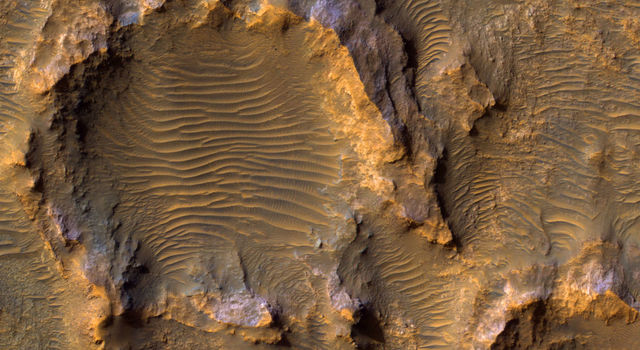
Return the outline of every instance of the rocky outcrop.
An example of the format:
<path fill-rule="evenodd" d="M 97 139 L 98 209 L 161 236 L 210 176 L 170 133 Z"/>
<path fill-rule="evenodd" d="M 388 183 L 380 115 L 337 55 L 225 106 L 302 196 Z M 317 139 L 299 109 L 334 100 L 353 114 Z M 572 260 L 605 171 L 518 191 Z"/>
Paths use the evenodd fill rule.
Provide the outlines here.
<path fill-rule="evenodd" d="M 0 4 L 0 148 L 6 156 L 0 161 L 0 268 L 3 278 L 2 314 L 19 316 L 0 318 L 0 344 L 7 348 L 264 348 L 285 347 L 317 349 L 508 348 L 603 348 L 611 338 L 622 347 L 635 347 L 638 303 L 637 171 L 635 164 L 639 138 L 637 6 L 616 2 L 547 2 L 535 0 L 472 2 L 441 0 L 228 0 L 153 1 L 149 0 L 44 0 L 28 2 L 8 1 Z"/>

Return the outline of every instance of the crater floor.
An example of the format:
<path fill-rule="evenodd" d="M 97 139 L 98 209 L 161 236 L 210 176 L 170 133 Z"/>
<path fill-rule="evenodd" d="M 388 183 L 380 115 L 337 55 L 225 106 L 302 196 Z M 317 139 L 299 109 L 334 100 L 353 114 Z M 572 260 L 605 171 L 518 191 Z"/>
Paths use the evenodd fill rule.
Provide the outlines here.
<path fill-rule="evenodd" d="M 0 6 L 0 349 L 635 349 L 640 347 L 640 207 L 640 6 L 640 2 L 627 1 L 269 0 L 2 0 Z"/>

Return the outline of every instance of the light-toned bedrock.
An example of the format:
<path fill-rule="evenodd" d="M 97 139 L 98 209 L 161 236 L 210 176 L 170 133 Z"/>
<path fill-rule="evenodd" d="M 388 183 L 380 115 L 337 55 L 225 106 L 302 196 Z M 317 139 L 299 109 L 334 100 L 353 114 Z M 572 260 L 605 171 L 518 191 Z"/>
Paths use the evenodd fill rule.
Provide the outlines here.
<path fill-rule="evenodd" d="M 97 326 L 96 320 L 106 315 L 96 289 L 78 278 L 66 278 L 67 266 L 60 265 L 46 243 L 38 225 L 32 221 L 34 204 L 38 199 L 31 196 L 33 180 L 26 167 L 26 154 L 29 149 L 31 127 L 41 102 L 25 92 L 27 68 L 30 64 L 38 36 L 50 13 L 50 3 L 46 1 L 3 1 L 0 5 L 0 115 L 0 349 L 49 349 L 88 348 L 93 342 L 93 334 Z M 74 306 L 81 304 L 84 308 L 78 309 Z"/>
<path fill-rule="evenodd" d="M 367 237 L 355 240 L 341 265 L 341 274 L 360 298 L 371 301 L 386 325 L 370 336 L 370 344 L 395 348 L 498 348 L 601 347 L 611 334 L 632 335 L 637 328 L 637 184 L 636 156 L 638 145 L 639 94 L 637 21 L 638 5 L 634 2 L 566 2 L 522 1 L 510 2 L 400 1 L 387 4 L 377 1 L 375 10 L 403 36 L 407 54 L 414 53 L 414 61 L 408 60 L 406 70 L 415 69 L 415 92 L 427 124 L 437 129 L 444 149 L 432 176 L 425 176 L 436 188 L 442 210 L 452 232 L 455 249 L 448 252 L 405 233 L 391 215 L 366 216 L 359 228 Z M 414 141 L 425 136 L 418 121 L 406 131 Z M 636 334 L 615 344 L 624 348 L 634 348 L 638 338 Z M 428 53 L 430 30 L 434 32 L 433 60 Z M 347 37 L 353 29 L 346 26 L 335 30 Z M 397 82 L 404 77 L 397 75 L 388 80 Z M 352 48 L 355 62 L 361 53 Z M 363 63 L 358 69 L 371 68 Z"/>
<path fill-rule="evenodd" d="M 527 346 L 524 340 L 509 343 L 506 334 L 526 333 L 531 324 L 523 320 L 530 316 L 540 321 L 564 326 L 533 330 L 536 335 L 528 346 L 545 348 L 551 346 L 581 346 L 597 348 L 608 333 L 631 334 L 636 328 L 638 284 L 637 180 L 640 174 L 635 166 L 640 140 L 636 124 L 640 119 L 638 64 L 639 47 L 634 39 L 630 21 L 638 15 L 638 4 L 609 2 L 551 3 L 535 1 L 519 1 L 511 4 L 494 2 L 449 6 L 453 21 L 464 25 L 455 28 L 453 37 L 468 40 L 464 52 L 476 78 L 484 83 L 495 101 L 472 125 L 471 130 L 457 117 L 473 111 L 474 89 L 467 89 L 469 98 L 461 93 L 450 106 L 439 103 L 448 96 L 439 86 L 424 97 L 438 113 L 436 117 L 455 121 L 446 129 L 448 136 L 437 176 L 437 188 L 462 259 L 479 273 L 474 318 L 479 323 L 470 327 L 467 333 L 477 347 L 490 347 L 498 333 L 504 331 L 495 345 L 503 348 Z M 543 301 L 542 308 L 510 323 L 511 311 L 536 300 Z M 605 310 L 626 307 L 629 318 L 608 328 L 600 323 L 612 316 Z M 432 78 L 454 86 L 468 86 L 469 77 L 459 79 L 454 68 L 446 68 L 450 78 Z M 639 339 L 636 335 L 615 344 L 632 349 Z M 588 320 L 582 323 L 572 318 L 577 314 Z"/>
<path fill-rule="evenodd" d="M 633 2 L 601 1 L 299 0 L 96 0 L 0 1 L 0 348 L 206 349 L 468 349 L 639 348 L 640 246 L 638 231 L 640 116 L 640 5 Z"/>
<path fill-rule="evenodd" d="M 52 107 L 43 112 L 44 125 L 33 132 L 28 162 L 41 197 L 35 217 L 54 228 L 48 239 L 62 264 L 76 263 L 74 273 L 103 290 L 111 311 L 96 333 L 97 345 L 109 348 L 169 347 L 244 348 L 288 345 L 298 348 L 321 349 L 354 348 L 350 331 L 361 303 L 346 292 L 336 272 L 341 251 L 356 235 L 356 220 L 350 206 L 357 190 L 375 194 L 387 191 L 393 185 L 376 172 L 379 165 L 397 158 L 389 127 L 365 94 L 347 50 L 341 46 L 335 32 L 268 3 L 229 7 L 217 1 L 169 2 L 157 11 L 145 13 L 144 24 L 114 23 L 104 50 L 97 50 L 67 72 L 50 91 Z"/>

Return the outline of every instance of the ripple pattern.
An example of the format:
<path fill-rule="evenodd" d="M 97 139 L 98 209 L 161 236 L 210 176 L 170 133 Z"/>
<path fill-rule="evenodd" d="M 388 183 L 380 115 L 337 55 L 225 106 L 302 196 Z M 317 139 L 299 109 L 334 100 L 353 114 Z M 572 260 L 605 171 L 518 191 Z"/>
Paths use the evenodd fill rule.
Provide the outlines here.
<path fill-rule="evenodd" d="M 318 68 L 306 61 L 303 44 L 306 34 L 304 27 L 290 29 L 279 42 L 242 29 L 216 31 L 209 28 L 190 29 L 180 26 L 169 36 L 151 21 L 144 32 L 130 41 L 136 57 L 126 68 L 129 73 L 126 90 L 92 118 L 87 145 L 89 151 L 104 161 L 117 180 L 122 201 L 115 215 L 123 223 L 121 231 L 129 232 L 142 243 L 138 259 L 149 268 L 151 277 L 136 287 L 138 297 L 151 300 L 165 292 L 186 296 L 203 292 L 260 296 L 287 313 L 308 321 L 319 334 L 306 340 L 331 347 L 332 331 L 323 318 L 330 301 L 315 289 L 316 277 L 306 257 L 313 252 L 322 259 L 323 253 L 317 253 L 319 239 L 334 229 L 330 215 L 331 193 L 340 179 L 340 156 L 343 144 L 329 133 L 331 125 L 310 80 Z M 147 39 L 159 37 L 172 48 L 150 45 Z"/>

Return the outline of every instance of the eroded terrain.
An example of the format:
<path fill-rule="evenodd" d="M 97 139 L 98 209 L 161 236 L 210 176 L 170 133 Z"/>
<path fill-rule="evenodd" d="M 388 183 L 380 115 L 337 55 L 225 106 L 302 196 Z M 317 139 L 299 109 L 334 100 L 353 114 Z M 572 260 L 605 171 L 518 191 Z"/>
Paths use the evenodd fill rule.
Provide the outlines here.
<path fill-rule="evenodd" d="M 8 0 L 0 3 L 0 274 L 0 347 L 10 349 L 437 349 L 633 349 L 640 346 L 638 311 L 640 307 L 639 160 L 640 130 L 640 3 L 607 1 L 293 0 Z"/>

